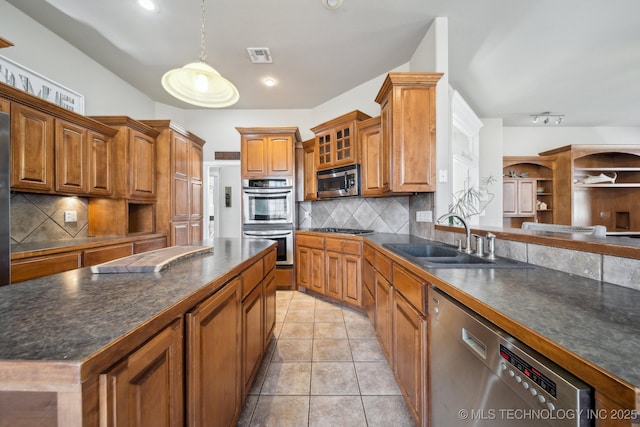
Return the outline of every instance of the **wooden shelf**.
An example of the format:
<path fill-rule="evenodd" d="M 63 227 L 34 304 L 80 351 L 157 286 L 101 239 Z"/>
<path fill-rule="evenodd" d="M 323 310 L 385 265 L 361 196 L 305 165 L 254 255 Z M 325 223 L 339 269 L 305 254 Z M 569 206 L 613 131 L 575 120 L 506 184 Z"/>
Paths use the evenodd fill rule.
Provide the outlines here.
<path fill-rule="evenodd" d="M 619 183 L 609 184 L 605 183 L 599 184 L 588 184 L 574 183 L 574 189 L 602 188 L 640 188 L 640 183 Z"/>

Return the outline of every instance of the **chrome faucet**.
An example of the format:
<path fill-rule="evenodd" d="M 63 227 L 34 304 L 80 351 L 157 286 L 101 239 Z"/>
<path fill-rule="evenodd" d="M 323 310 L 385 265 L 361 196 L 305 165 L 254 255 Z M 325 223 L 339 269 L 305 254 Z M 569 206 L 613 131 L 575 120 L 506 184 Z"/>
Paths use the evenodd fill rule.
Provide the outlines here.
<path fill-rule="evenodd" d="M 465 230 L 465 237 L 466 245 L 463 252 L 470 254 L 472 253 L 471 242 L 471 231 L 468 225 L 464 219 L 460 216 L 452 213 L 448 213 L 441 216 L 437 219 L 437 223 L 442 223 L 443 220 L 450 218 L 456 218 L 463 226 Z"/>

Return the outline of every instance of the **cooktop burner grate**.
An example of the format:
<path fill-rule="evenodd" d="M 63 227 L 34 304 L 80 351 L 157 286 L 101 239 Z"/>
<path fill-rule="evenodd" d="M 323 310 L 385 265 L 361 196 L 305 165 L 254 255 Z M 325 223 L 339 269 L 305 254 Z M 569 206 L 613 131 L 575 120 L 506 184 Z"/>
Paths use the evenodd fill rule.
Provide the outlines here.
<path fill-rule="evenodd" d="M 365 234 L 373 233 L 373 230 L 358 229 L 344 228 L 312 228 L 308 231 L 320 232 L 333 233 L 350 234 L 354 235 Z"/>

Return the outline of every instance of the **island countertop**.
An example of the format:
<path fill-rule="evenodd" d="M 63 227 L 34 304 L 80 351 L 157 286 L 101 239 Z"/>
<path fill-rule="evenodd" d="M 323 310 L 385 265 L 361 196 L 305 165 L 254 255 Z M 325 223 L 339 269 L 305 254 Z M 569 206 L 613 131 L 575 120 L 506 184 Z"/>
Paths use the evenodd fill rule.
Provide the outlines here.
<path fill-rule="evenodd" d="M 276 244 L 271 240 L 219 239 L 201 242 L 214 247 L 213 251 L 176 262 L 164 271 L 157 273 L 136 273 L 92 274 L 91 268 L 84 268 L 28 281 L 0 288 L 0 365 L 5 362 L 61 362 L 81 366 L 109 346 L 120 345 L 120 341 L 133 335 L 140 326 L 169 321 L 192 307 L 248 265 L 256 257 L 264 254 Z"/>
<path fill-rule="evenodd" d="M 529 269 L 475 269 L 453 268 L 425 269 L 385 249 L 383 243 L 428 242 L 423 239 L 408 235 L 386 234 L 364 235 L 365 241 L 370 241 L 392 258 L 412 265 L 415 272 L 427 272 L 432 284 L 562 366 L 596 388 L 605 386 L 610 395 L 625 394 L 624 401 L 633 408 L 640 407 L 637 396 L 640 389 L 640 367 L 637 363 L 640 351 L 640 291 L 536 266 Z"/>

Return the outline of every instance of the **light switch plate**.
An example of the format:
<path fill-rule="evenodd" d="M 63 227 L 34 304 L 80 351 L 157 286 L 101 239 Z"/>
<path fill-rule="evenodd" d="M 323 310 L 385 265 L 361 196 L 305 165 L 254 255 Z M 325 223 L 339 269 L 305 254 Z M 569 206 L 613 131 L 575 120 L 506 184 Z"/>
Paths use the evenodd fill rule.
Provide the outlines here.
<path fill-rule="evenodd" d="M 440 183 L 447 183 L 448 181 L 448 172 L 445 168 L 444 170 L 439 170 L 438 181 Z"/>

